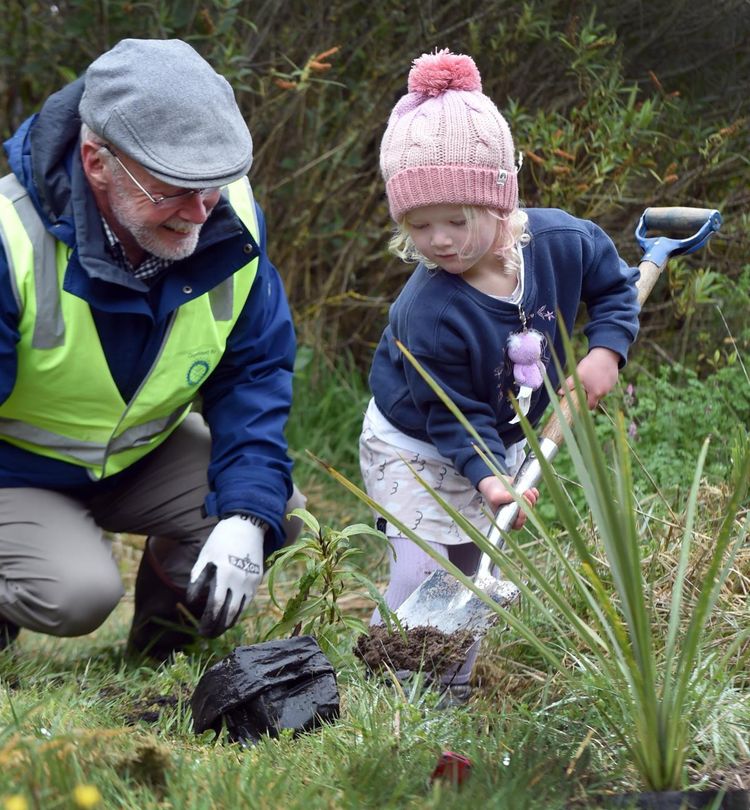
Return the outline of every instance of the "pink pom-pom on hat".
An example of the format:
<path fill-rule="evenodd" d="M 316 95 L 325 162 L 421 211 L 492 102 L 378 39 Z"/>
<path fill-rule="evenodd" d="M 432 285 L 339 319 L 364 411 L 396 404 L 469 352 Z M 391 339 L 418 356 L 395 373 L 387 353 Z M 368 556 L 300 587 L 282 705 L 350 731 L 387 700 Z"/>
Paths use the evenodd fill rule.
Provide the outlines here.
<path fill-rule="evenodd" d="M 483 206 L 507 212 L 518 206 L 518 191 L 513 140 L 507 123 L 491 99 L 482 93 L 481 77 L 472 57 L 443 50 L 415 58 L 408 80 L 408 93 L 399 100 L 392 112 L 381 144 L 380 163 L 392 218 L 398 222 L 411 209 L 435 204 L 461 204 Z"/>
<path fill-rule="evenodd" d="M 408 79 L 408 92 L 413 93 L 419 93 L 430 96 L 436 96 L 448 90 L 481 91 L 482 87 L 480 74 L 473 60 L 468 56 L 461 54 L 453 54 L 447 48 L 432 54 L 426 54 L 414 60 Z"/>

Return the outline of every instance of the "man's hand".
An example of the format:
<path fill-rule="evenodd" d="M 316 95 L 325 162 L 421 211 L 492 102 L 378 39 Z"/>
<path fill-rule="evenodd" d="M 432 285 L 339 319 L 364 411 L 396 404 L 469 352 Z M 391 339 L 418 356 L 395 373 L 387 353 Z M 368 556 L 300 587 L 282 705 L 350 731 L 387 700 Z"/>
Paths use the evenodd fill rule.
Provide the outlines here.
<path fill-rule="evenodd" d="M 205 594 L 205 606 L 200 620 L 199 631 L 202 635 L 211 638 L 216 637 L 235 624 L 245 607 L 250 604 L 262 579 L 263 573 L 265 524 L 250 516 L 234 515 L 219 521 L 207 539 L 191 572 L 187 595 L 188 605 L 199 606 Z"/>
<path fill-rule="evenodd" d="M 501 478 L 494 476 L 488 476 L 479 481 L 477 488 L 487 502 L 493 512 L 497 511 L 500 507 L 513 501 L 513 497 L 506 486 L 512 486 L 512 478 L 506 475 Z M 522 495 L 533 507 L 538 499 L 538 489 L 531 488 Z M 519 529 L 524 525 L 527 515 L 520 509 L 512 528 Z"/>
<path fill-rule="evenodd" d="M 595 347 L 578 363 L 576 371 L 587 396 L 587 402 L 589 409 L 595 409 L 598 405 L 600 400 L 616 385 L 619 374 L 619 365 L 620 357 L 618 353 L 603 347 Z M 568 390 L 574 390 L 573 376 L 569 376 L 564 383 Z M 557 393 L 562 396 L 564 389 L 560 388 Z"/>

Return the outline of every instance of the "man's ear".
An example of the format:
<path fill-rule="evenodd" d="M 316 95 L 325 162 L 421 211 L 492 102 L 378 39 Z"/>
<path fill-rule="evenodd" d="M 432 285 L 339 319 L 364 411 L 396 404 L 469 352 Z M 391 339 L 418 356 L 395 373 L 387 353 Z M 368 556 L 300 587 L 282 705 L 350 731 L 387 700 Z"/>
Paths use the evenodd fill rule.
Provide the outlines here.
<path fill-rule="evenodd" d="M 109 176 L 107 167 L 101 153 L 101 147 L 90 141 L 86 141 L 81 144 L 81 159 L 84 172 L 92 188 L 97 191 L 103 191 L 109 186 Z"/>

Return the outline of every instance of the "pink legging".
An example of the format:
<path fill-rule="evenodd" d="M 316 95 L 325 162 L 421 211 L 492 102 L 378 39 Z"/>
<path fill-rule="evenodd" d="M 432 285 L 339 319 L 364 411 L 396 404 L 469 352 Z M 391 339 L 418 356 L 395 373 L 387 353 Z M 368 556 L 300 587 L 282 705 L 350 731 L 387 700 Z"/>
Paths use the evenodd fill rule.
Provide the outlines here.
<path fill-rule="evenodd" d="M 418 586 L 434 571 L 440 568 L 439 564 L 409 539 L 399 536 L 389 536 L 391 546 L 389 550 L 390 562 L 390 580 L 383 598 L 390 610 L 395 611 Z M 431 547 L 439 554 L 446 557 L 464 573 L 471 576 L 475 571 L 480 557 L 480 550 L 471 543 L 448 545 L 431 542 Z M 442 682 L 447 685 L 462 685 L 469 682 L 479 648 L 480 641 L 476 641 L 468 650 L 464 664 L 447 671 L 442 677 Z M 379 612 L 376 608 L 371 620 L 371 625 L 383 624 Z"/>

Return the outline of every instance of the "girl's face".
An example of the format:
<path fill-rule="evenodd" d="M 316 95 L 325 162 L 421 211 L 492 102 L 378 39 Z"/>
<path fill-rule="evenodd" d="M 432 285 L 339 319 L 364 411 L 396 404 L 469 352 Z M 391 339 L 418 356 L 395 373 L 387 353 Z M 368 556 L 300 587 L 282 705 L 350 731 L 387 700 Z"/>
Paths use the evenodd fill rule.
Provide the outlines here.
<path fill-rule="evenodd" d="M 412 210 L 405 216 L 405 226 L 417 250 L 427 259 L 450 273 L 470 276 L 474 274 L 495 271 L 499 261 L 493 252 L 497 236 L 498 220 L 484 209 L 474 209 L 476 220 L 473 226 L 474 238 L 470 240 L 470 226 L 466 219 L 461 205 L 441 204 L 420 207 Z"/>

